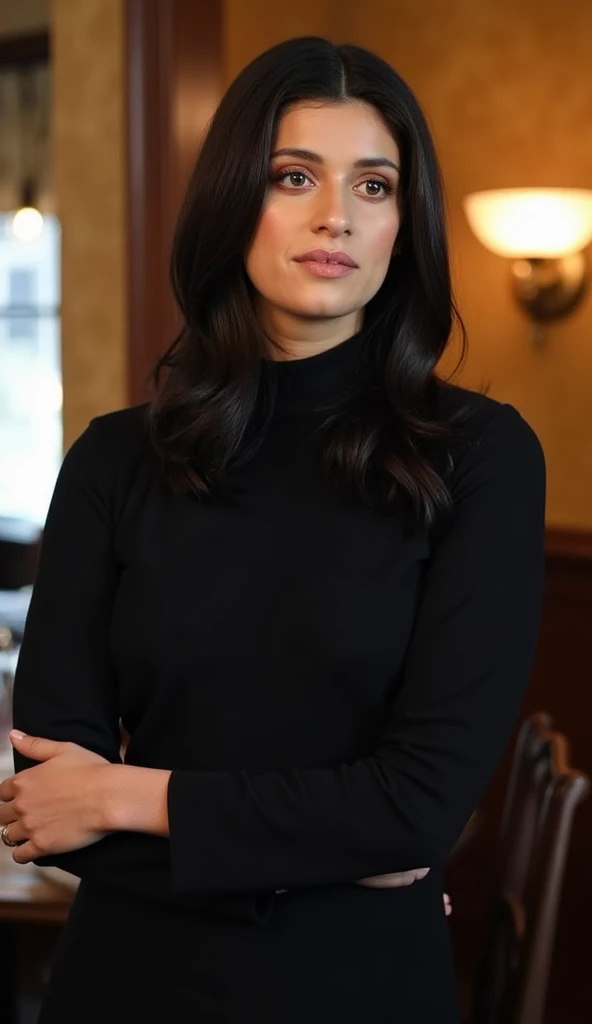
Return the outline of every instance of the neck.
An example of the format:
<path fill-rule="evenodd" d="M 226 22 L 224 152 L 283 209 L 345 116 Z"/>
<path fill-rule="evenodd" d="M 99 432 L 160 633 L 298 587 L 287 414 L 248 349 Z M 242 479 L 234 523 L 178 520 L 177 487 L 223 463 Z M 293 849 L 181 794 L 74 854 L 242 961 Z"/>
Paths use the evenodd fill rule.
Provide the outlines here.
<path fill-rule="evenodd" d="M 313 355 L 309 352 L 307 356 L 285 360 L 263 359 L 263 378 L 266 383 L 273 381 L 275 397 L 273 414 L 276 419 L 290 417 L 306 418 L 324 416 L 333 409 L 336 402 L 339 406 L 351 386 L 359 387 L 360 373 L 365 367 L 365 353 L 366 349 L 364 331 L 362 330 L 330 348 L 325 348 Z"/>
<path fill-rule="evenodd" d="M 263 328 L 269 339 L 268 356 L 272 361 L 285 362 L 314 356 L 334 348 L 361 330 L 364 313 L 360 310 L 339 318 L 325 319 L 305 319 L 275 309 L 271 310 L 259 310 L 258 315 Z"/>

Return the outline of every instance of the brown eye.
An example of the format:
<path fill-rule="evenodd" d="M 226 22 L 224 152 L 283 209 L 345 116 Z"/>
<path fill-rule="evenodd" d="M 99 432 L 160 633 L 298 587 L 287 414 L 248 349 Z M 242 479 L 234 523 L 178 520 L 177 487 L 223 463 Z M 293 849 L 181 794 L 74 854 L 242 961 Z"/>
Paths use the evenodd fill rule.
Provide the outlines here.
<path fill-rule="evenodd" d="M 294 170 L 285 170 L 273 176 L 273 180 L 277 183 L 289 187 L 291 186 L 299 190 L 305 184 L 307 180 L 310 180 L 305 172 L 296 169 Z"/>
<path fill-rule="evenodd" d="M 382 196 L 391 194 L 392 188 L 389 183 L 378 179 L 368 179 L 361 184 L 366 190 L 366 196 L 369 198 L 379 198 Z"/>

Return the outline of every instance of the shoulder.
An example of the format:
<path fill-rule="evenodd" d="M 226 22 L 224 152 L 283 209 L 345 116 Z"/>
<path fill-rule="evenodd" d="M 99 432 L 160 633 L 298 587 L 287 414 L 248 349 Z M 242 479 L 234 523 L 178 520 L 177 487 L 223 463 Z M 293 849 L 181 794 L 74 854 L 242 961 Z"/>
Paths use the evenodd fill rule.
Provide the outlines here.
<path fill-rule="evenodd" d="M 113 445 L 122 446 L 127 450 L 132 451 L 144 445 L 149 438 L 147 416 L 149 407 L 146 403 L 108 413 L 94 418 L 90 422 L 88 430 L 93 432 L 98 443 L 106 446 Z"/>
<path fill-rule="evenodd" d="M 102 415 L 92 419 L 87 427 L 74 442 L 65 457 L 71 461 L 91 456 L 95 463 L 106 461 L 111 464 L 114 459 L 118 462 L 125 462 L 138 456 L 150 443 L 149 431 L 147 419 L 148 404 L 142 404 Z"/>
<path fill-rule="evenodd" d="M 109 505 L 117 504 L 144 479 L 152 475 L 158 459 L 152 444 L 147 417 L 148 405 L 142 404 L 95 417 L 67 451 L 60 476 L 78 480 L 81 486 L 90 491 Z"/>
<path fill-rule="evenodd" d="M 451 490 L 456 501 L 481 489 L 508 495 L 510 491 L 517 502 L 526 493 L 543 502 L 546 483 L 546 469 L 544 452 L 540 440 L 532 426 L 514 405 L 493 399 L 484 394 L 449 384 L 439 386 L 436 402 L 438 415 L 446 420 L 456 421 L 448 449 L 451 472 Z"/>
<path fill-rule="evenodd" d="M 451 448 L 455 456 L 455 462 L 459 467 L 463 461 L 474 462 L 482 458 L 500 457 L 511 462 L 519 461 L 525 457 L 536 463 L 544 463 L 544 455 L 541 443 L 533 427 L 514 405 L 496 400 L 484 394 L 444 382 L 439 382 L 436 398 L 436 408 L 438 416 L 445 420 L 450 420 L 453 426 L 453 437 Z"/>

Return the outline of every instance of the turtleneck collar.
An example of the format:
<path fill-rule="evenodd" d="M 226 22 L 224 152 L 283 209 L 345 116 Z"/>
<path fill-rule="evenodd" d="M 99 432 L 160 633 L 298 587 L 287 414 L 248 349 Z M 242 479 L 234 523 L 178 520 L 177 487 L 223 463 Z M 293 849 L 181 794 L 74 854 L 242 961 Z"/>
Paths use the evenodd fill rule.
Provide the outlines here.
<path fill-rule="evenodd" d="M 314 412 L 316 407 L 338 398 L 352 378 L 356 367 L 362 357 L 364 349 L 364 332 L 361 330 L 348 339 L 331 348 L 311 356 L 288 360 L 266 360 L 271 374 L 275 377 L 277 388 L 275 415 L 284 416 Z"/>

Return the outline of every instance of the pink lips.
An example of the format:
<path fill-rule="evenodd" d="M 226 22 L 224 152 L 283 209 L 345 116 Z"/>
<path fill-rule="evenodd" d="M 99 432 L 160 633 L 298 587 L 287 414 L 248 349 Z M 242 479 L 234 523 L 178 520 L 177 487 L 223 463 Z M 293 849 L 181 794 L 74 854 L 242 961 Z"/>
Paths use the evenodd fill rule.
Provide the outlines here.
<path fill-rule="evenodd" d="M 315 249 L 295 258 L 297 262 L 309 262 L 338 264 L 353 268 L 357 268 L 357 263 L 349 256 L 345 253 L 338 251 L 332 252 L 322 249 Z"/>
<path fill-rule="evenodd" d="M 296 258 L 296 262 L 302 264 L 304 268 L 319 277 L 328 278 L 339 278 L 350 275 L 358 266 L 353 259 L 343 252 L 331 252 L 321 249 L 317 249 L 308 252 Z"/>

